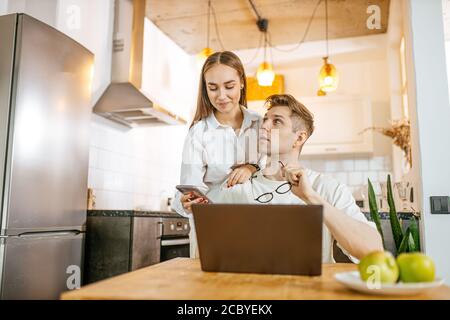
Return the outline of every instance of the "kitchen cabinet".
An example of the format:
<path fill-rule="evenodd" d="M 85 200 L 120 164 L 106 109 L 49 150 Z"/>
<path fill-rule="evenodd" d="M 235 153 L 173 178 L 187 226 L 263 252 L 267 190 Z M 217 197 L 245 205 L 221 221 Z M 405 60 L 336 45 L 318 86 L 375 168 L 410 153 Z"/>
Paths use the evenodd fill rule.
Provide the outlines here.
<path fill-rule="evenodd" d="M 177 257 L 189 257 L 189 220 L 174 212 L 164 211 L 107 210 L 88 210 L 87 217 L 85 255 L 83 284 L 87 284 L 148 266 Z"/>
<path fill-rule="evenodd" d="M 331 155 L 342 155 L 349 154 L 370 156 L 373 152 L 373 135 L 371 131 L 362 132 L 364 129 L 372 126 L 372 110 L 369 98 L 358 96 L 327 96 L 323 97 L 308 97 L 298 98 L 314 115 L 314 121 L 315 129 L 313 134 L 306 143 L 303 148 L 302 155 L 308 157 Z M 257 111 L 261 114 L 265 114 L 264 101 L 249 101 L 248 105 L 250 109 Z"/>
<path fill-rule="evenodd" d="M 88 216 L 87 220 L 85 253 L 84 284 L 91 283 L 157 263 L 160 261 L 160 235 L 161 217 L 109 216 Z"/>

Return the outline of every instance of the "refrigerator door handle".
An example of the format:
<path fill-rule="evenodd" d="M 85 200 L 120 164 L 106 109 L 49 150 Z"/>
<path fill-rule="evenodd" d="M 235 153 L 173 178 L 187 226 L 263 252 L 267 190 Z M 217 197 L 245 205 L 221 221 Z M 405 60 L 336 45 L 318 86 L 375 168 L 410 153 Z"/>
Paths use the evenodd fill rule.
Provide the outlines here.
<path fill-rule="evenodd" d="M 30 238 L 47 237 L 51 236 L 55 237 L 68 236 L 75 236 L 81 233 L 80 231 L 76 230 L 72 231 L 67 231 L 47 232 L 28 232 L 17 235 L 21 238 Z"/>

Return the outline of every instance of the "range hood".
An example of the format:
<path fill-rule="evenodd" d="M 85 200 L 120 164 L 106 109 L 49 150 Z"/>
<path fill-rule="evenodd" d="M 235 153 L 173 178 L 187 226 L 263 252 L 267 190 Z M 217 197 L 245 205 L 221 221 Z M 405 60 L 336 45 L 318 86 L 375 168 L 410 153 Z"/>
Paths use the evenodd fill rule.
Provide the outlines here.
<path fill-rule="evenodd" d="M 141 90 L 143 49 L 144 22 L 145 16 L 145 0 L 116 0 L 114 11 L 114 33 L 111 76 L 111 82 L 95 105 L 93 110 L 96 114 L 131 128 L 139 126 L 172 125 L 186 124 L 186 121 L 151 101 Z"/>

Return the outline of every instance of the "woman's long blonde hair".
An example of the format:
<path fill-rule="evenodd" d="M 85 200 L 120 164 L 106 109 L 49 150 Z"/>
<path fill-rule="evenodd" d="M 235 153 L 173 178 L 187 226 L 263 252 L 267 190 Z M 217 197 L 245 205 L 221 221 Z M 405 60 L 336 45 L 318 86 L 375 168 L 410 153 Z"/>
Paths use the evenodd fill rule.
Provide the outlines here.
<path fill-rule="evenodd" d="M 199 88 L 196 113 L 190 127 L 191 127 L 197 122 L 209 116 L 214 110 L 214 108 L 208 96 L 206 83 L 204 76 L 207 71 L 216 64 L 222 64 L 230 67 L 234 69 L 238 72 L 243 88 L 241 89 L 239 103 L 239 104 L 247 108 L 247 103 L 246 92 L 247 88 L 246 77 L 243 65 L 241 61 L 237 55 L 229 51 L 225 51 L 221 52 L 217 52 L 209 56 L 202 67 Z"/>

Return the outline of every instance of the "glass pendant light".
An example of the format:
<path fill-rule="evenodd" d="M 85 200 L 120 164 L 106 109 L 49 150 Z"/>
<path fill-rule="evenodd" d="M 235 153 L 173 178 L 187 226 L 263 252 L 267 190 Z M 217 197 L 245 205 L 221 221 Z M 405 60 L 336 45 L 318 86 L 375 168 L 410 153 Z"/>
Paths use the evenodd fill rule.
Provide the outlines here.
<path fill-rule="evenodd" d="M 336 69 L 334 65 L 329 63 L 328 61 L 328 57 L 323 57 L 324 63 L 320 71 L 319 76 L 319 80 L 320 90 L 324 92 L 331 92 L 336 90 L 338 85 L 338 75 Z"/>
<path fill-rule="evenodd" d="M 335 66 L 328 61 L 329 57 L 328 40 L 328 0 L 325 0 L 326 24 L 326 57 L 323 58 L 324 63 L 320 71 L 319 76 L 319 85 L 318 96 L 324 96 L 327 92 L 331 92 L 336 90 L 338 86 L 338 74 Z"/>
<path fill-rule="evenodd" d="M 273 65 L 266 61 L 267 41 L 267 30 L 265 30 L 264 33 L 264 60 L 259 66 L 257 70 L 256 76 L 257 80 L 259 86 L 272 86 L 273 82 L 275 78 L 275 74 L 273 70 Z"/>

